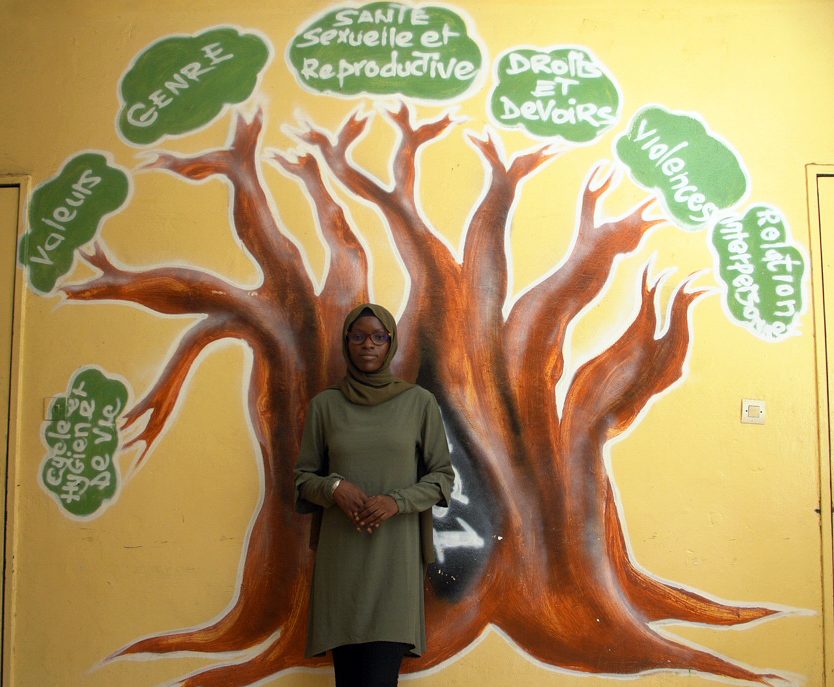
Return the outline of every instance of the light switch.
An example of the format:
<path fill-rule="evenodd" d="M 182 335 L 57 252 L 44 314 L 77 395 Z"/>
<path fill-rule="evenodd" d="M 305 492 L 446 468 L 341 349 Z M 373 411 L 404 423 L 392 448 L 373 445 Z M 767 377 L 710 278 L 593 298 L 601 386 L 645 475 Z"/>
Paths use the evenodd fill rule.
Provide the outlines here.
<path fill-rule="evenodd" d="M 764 424 L 766 415 L 766 406 L 765 401 L 761 400 L 746 399 L 742 399 L 741 423 Z"/>

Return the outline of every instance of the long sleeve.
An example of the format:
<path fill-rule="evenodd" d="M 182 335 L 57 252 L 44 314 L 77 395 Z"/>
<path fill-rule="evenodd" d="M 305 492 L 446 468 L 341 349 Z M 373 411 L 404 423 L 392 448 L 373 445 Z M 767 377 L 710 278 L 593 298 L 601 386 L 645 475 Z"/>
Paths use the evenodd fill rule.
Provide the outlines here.
<path fill-rule="evenodd" d="M 419 438 L 419 448 L 421 452 L 421 473 L 416 484 L 408 487 L 391 491 L 389 495 L 394 498 L 401 513 L 425 512 L 435 505 L 448 506 L 454 477 L 447 439 L 438 404 L 432 395 L 426 405 Z"/>
<path fill-rule="evenodd" d="M 318 533 L 310 606 L 311 621 L 307 652 L 310 657 L 344 644 L 377 641 L 395 641 L 409 645 L 412 656 L 425 651 L 425 617 L 423 602 L 425 566 L 434 560 L 431 505 L 449 498 L 453 473 L 439 409 L 431 393 L 417 385 L 384 402 L 369 406 L 351 403 L 338 389 L 328 389 L 315 396 L 309 408 L 296 475 L 299 502 L 316 509 L 311 526 L 311 539 Z M 330 487 L 335 479 L 335 471 L 370 496 L 392 494 L 402 512 L 386 520 L 373 534 L 357 532 L 354 522 L 337 507 L 330 507 Z"/>
<path fill-rule="evenodd" d="M 336 481 L 342 477 L 334 473 L 329 473 L 326 438 L 324 434 L 321 412 L 314 398 L 310 404 L 303 432 L 299 456 L 295 467 L 296 511 L 302 513 L 314 512 L 320 507 L 326 508 L 333 505 L 332 491 Z"/>

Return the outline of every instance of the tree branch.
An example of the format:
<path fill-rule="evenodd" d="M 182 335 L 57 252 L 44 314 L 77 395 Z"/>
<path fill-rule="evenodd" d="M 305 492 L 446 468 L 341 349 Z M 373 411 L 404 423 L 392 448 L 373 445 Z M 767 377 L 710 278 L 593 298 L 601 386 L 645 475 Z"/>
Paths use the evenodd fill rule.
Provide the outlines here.
<path fill-rule="evenodd" d="M 546 146 L 516 156 L 508 168 L 501 158 L 501 155 L 489 133 L 483 140 L 470 133 L 468 138 L 475 148 L 480 151 L 491 170 L 490 184 L 467 229 L 465 244 L 462 276 L 465 288 L 472 296 L 474 305 L 479 311 L 478 319 L 484 326 L 484 331 L 490 331 L 503 325 L 502 309 L 506 298 L 508 274 L 505 244 L 510 214 L 516 199 L 516 190 L 520 182 L 543 164 L 555 157 L 557 153 Z"/>
<path fill-rule="evenodd" d="M 295 162 L 276 152 L 270 159 L 298 179 L 304 184 L 313 203 L 320 229 L 331 252 L 329 265 L 321 297 L 329 301 L 342 297 L 347 304 L 359 302 L 367 296 L 368 261 L 365 251 L 349 223 L 342 207 L 337 203 L 324 184 L 318 163 L 313 155 L 309 154 L 300 155 Z"/>
<path fill-rule="evenodd" d="M 406 185 L 402 188 L 396 186 L 390 191 L 384 189 L 366 173 L 353 166 L 347 159 L 348 150 L 364 131 L 368 120 L 354 113 L 342 128 L 335 145 L 325 133 L 308 125 L 308 130 L 297 135 L 301 140 L 317 148 L 333 174 L 351 193 L 377 206 L 388 224 L 411 281 L 408 304 L 400 322 L 402 349 L 399 360 L 405 360 L 408 367 L 400 373 L 408 377 L 414 376 L 425 355 L 416 336 L 409 336 L 409 332 L 421 331 L 421 338 L 432 333 L 429 312 L 442 312 L 456 320 L 463 316 L 464 309 L 448 297 L 448 289 L 459 283 L 460 269 L 445 244 L 430 230 L 416 208 L 412 190 Z M 403 129 L 403 141 L 395 159 L 395 165 L 402 170 L 413 166 L 416 149 L 447 125 L 442 121 L 413 130 L 407 122 L 407 112 L 402 109 L 393 116 Z M 445 340 L 438 333 L 437 340 Z"/>
<path fill-rule="evenodd" d="M 567 327 L 580 311 L 598 295 L 608 279 L 615 258 L 636 249 L 645 233 L 663 220 L 645 218 L 644 213 L 654 201 L 649 199 L 637 206 L 626 216 L 599 224 L 595 223 L 598 201 L 610 190 L 614 174 L 607 175 L 597 188 L 592 188 L 592 184 L 600 169 L 596 167 L 589 176 L 583 192 L 579 224 L 573 246 L 563 263 L 547 278 L 519 298 L 508 317 L 508 337 L 523 354 L 517 356 L 513 376 L 531 375 L 534 371 L 530 365 L 541 371 L 543 361 L 548 389 L 552 389 L 561 376 L 563 368 L 563 348 Z"/>
<path fill-rule="evenodd" d="M 327 272 L 321 293 L 317 303 L 323 323 L 323 330 L 329 332 L 329 340 L 324 347 L 325 379 L 333 379 L 339 376 L 344 366 L 340 355 L 328 355 L 341 350 L 341 332 L 338 325 L 345 313 L 358 303 L 368 301 L 368 260 L 364 249 L 349 223 L 343 209 L 334 199 L 324 184 L 318 162 L 312 154 L 301 154 L 294 162 L 284 155 L 275 152 L 270 159 L 303 183 L 312 202 L 323 237 L 330 250 Z"/>
<path fill-rule="evenodd" d="M 259 109 L 249 122 L 238 113 L 230 147 L 212 151 L 192 157 L 183 157 L 161 152 L 156 159 L 147 165 L 146 169 L 164 169 L 190 180 L 200 181 L 215 175 L 225 176 L 232 185 L 234 230 L 243 244 L 264 273 L 264 288 L 274 295 L 294 293 L 312 303 L 314 294 L 297 246 L 282 232 L 272 212 L 270 204 L 258 173 L 257 150 L 263 123 L 263 112 Z"/>
<path fill-rule="evenodd" d="M 578 370 L 566 397 L 563 428 L 567 434 L 584 434 L 591 443 L 602 445 L 628 428 L 651 399 L 680 379 L 689 344 L 688 314 L 690 305 L 707 291 L 699 290 L 686 293 L 684 283 L 673 297 L 667 331 L 659 338 L 655 338 L 657 318 L 654 301 L 658 284 L 648 287 L 647 268 L 643 275 L 641 308 L 636 318 L 616 343 Z"/>
<path fill-rule="evenodd" d="M 150 412 L 149 420 L 139 434 L 127 443 L 126 448 L 140 442 L 146 445 L 132 467 L 136 468 L 142 462 L 169 419 L 184 383 L 195 360 L 205 347 L 211 343 L 226 337 L 235 335 L 236 331 L 227 321 L 216 321 L 210 318 L 202 321 L 193 327 L 183 336 L 178 345 L 152 389 L 132 408 L 124 416 L 124 429 L 129 428 L 142 416 Z"/>
<path fill-rule="evenodd" d="M 311 123 L 307 123 L 307 130 L 296 134 L 299 139 L 318 149 L 331 171 L 350 192 L 365 200 L 381 206 L 387 206 L 393 200 L 393 193 L 386 190 L 367 175 L 348 162 L 347 151 L 364 132 L 368 122 L 367 118 L 361 118 L 358 111 L 352 114 L 340 131 L 335 146 L 325 132 L 314 128 Z"/>
<path fill-rule="evenodd" d="M 488 406 L 482 410 L 507 437 L 519 437 L 522 431 L 515 391 L 521 380 L 511 378 L 506 355 L 516 349 L 505 340 L 502 310 L 508 287 L 508 271 L 505 241 L 511 211 L 519 183 L 542 164 L 553 157 L 545 147 L 516 157 L 508 168 L 490 136 L 482 140 L 470 135 L 470 141 L 482 154 L 491 171 L 490 184 L 472 218 L 467 230 L 459 283 L 451 286 L 449 292 L 457 295 L 444 309 L 449 326 L 432 336 L 445 340 L 458 336 L 454 330 L 465 320 L 468 332 L 456 354 L 464 356 L 450 362 L 443 378 L 453 384 L 471 385 L 471 378 L 480 377 L 483 385 L 474 403 Z M 444 350 L 445 357 L 449 359 L 450 351 Z M 457 311 L 449 305 L 459 305 Z"/>
<path fill-rule="evenodd" d="M 203 314 L 227 312 L 235 312 L 240 309 L 246 297 L 243 291 L 215 276 L 196 270 L 178 267 L 156 268 L 142 271 L 124 270 L 115 266 L 110 260 L 100 243 L 95 242 L 92 254 L 80 254 L 89 264 L 101 271 L 101 275 L 85 283 L 63 286 L 62 290 L 70 300 L 88 301 L 97 300 L 115 300 L 132 302 L 162 314 Z"/>
<path fill-rule="evenodd" d="M 411 203 L 416 209 L 415 198 L 416 157 L 419 149 L 422 145 L 440 136 L 454 123 L 450 115 L 446 114 L 437 120 L 423 124 L 415 130 L 411 122 L 411 110 L 402 100 L 397 111 L 386 111 L 387 116 L 400 130 L 401 140 L 393 161 L 394 184 L 400 198 Z"/>

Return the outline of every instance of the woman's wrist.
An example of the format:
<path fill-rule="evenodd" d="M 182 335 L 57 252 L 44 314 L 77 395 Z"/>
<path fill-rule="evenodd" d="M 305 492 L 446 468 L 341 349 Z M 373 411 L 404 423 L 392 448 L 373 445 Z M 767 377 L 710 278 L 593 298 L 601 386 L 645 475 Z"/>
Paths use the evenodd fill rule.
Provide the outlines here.
<path fill-rule="evenodd" d="M 395 491 L 387 493 L 386 495 L 393 500 L 397 508 L 397 512 L 400 513 L 405 512 L 405 503 L 402 497 L 396 489 Z"/>
<path fill-rule="evenodd" d="M 332 484 L 330 490 L 330 497 L 332 498 L 334 495 L 336 490 L 342 482 L 342 478 L 337 478 Z"/>

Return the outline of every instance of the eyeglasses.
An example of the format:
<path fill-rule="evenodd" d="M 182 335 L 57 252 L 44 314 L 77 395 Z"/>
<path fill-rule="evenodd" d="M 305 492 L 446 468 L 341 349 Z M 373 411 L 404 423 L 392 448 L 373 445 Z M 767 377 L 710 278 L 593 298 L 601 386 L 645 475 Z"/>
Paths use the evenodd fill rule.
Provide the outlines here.
<path fill-rule="evenodd" d="M 381 332 L 377 331 L 369 334 L 358 332 L 352 332 L 347 334 L 346 337 L 349 343 L 356 345 L 362 345 L 369 337 L 373 344 L 380 346 L 391 341 L 391 336 L 386 332 Z"/>

